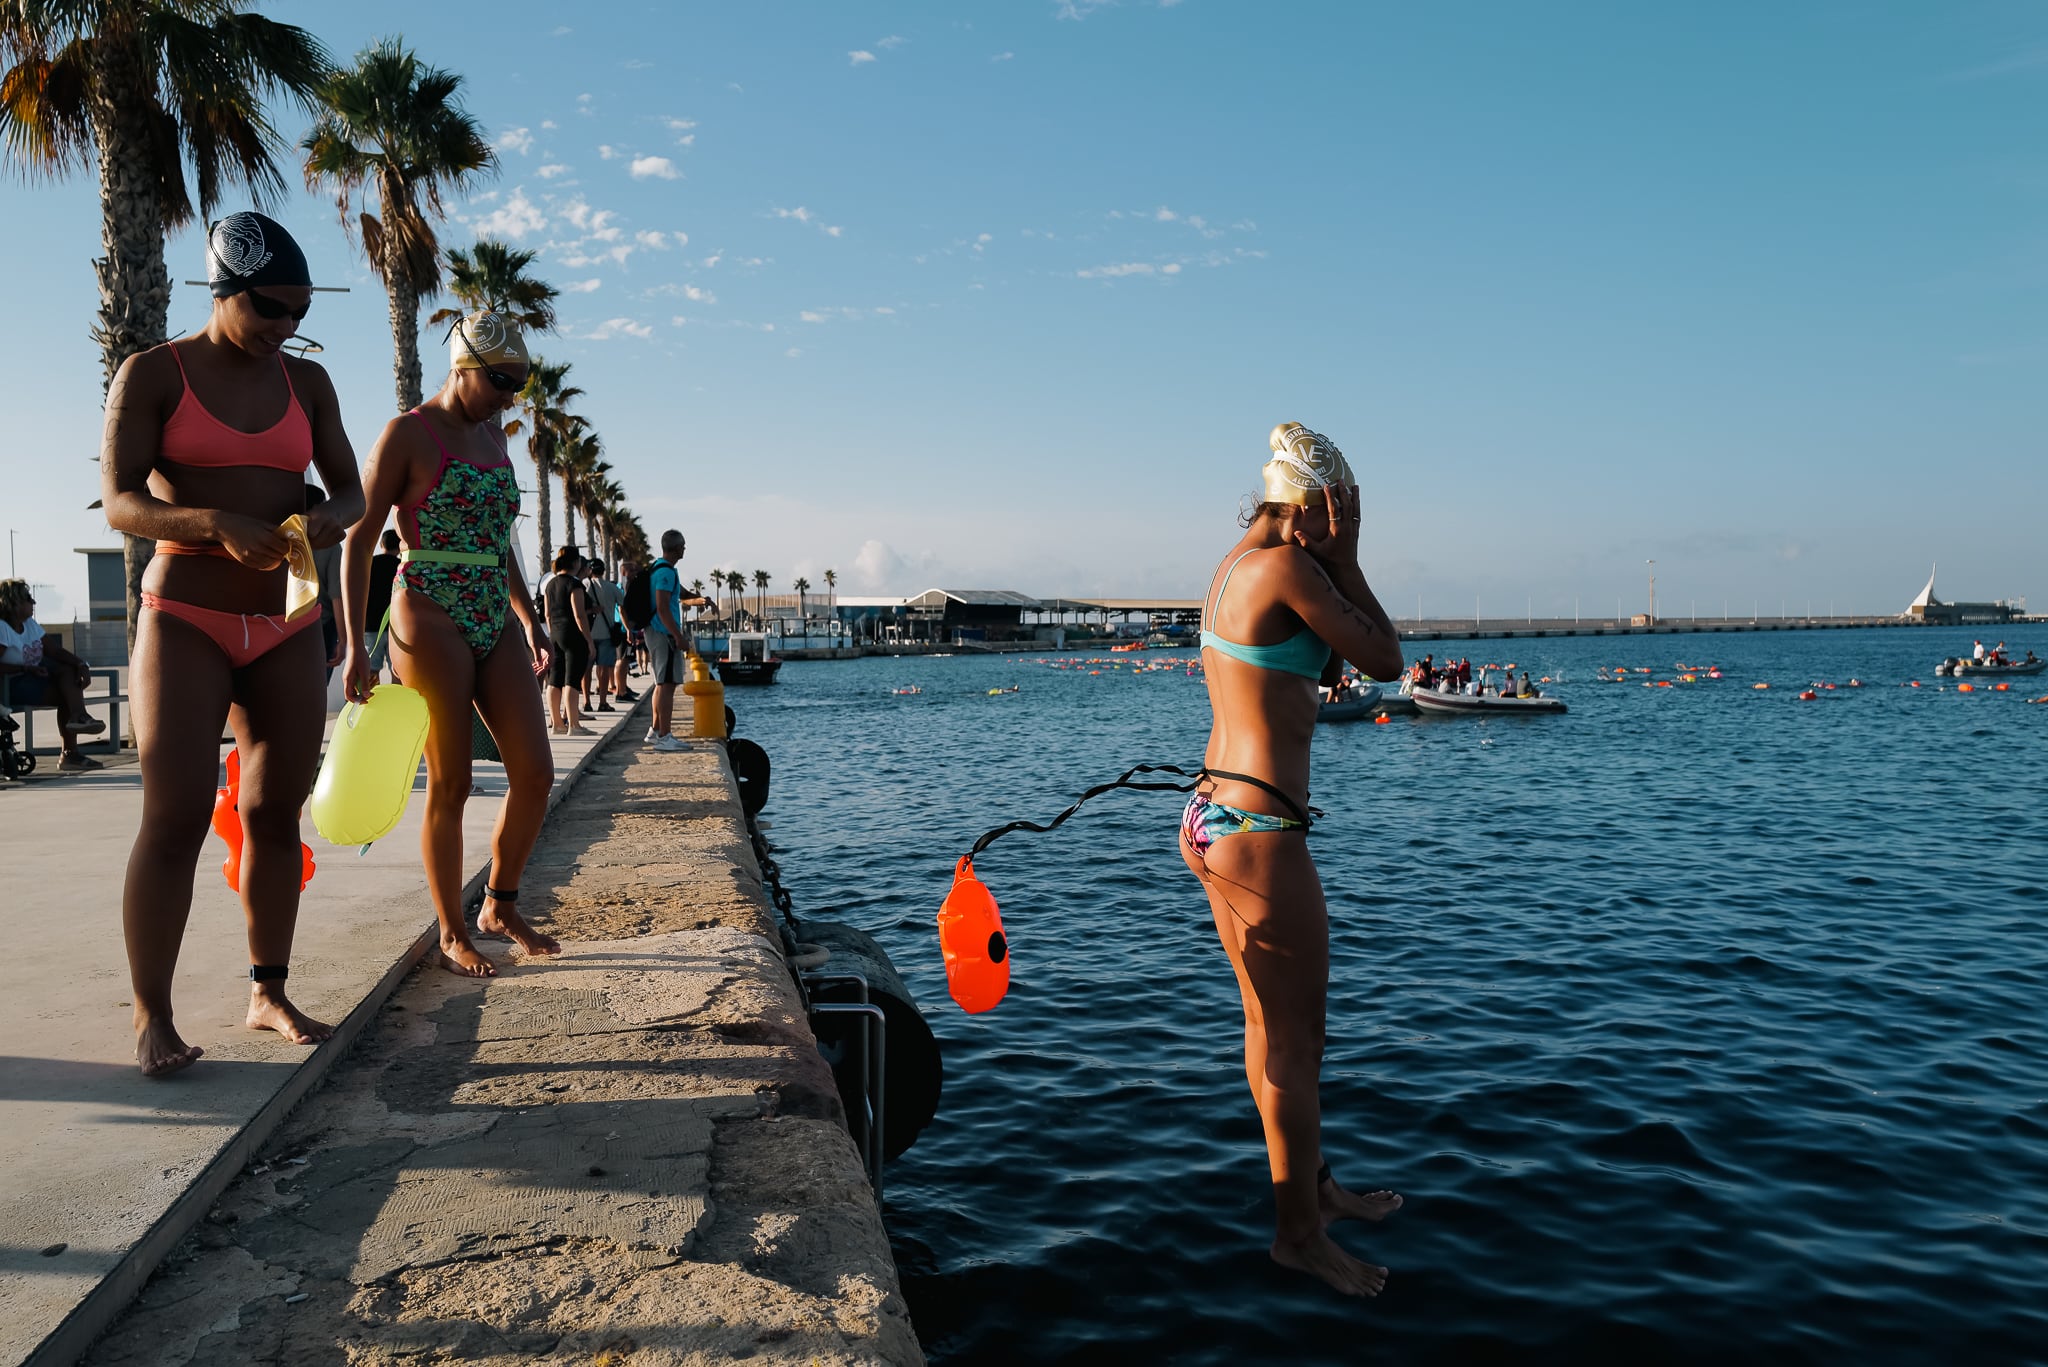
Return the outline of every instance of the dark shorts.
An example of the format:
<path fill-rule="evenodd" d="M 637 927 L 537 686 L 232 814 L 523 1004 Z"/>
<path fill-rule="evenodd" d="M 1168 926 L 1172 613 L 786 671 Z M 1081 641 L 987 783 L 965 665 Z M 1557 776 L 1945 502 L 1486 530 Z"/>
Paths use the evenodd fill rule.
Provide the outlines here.
<path fill-rule="evenodd" d="M 7 700 L 15 707 L 31 707 L 45 705 L 54 701 L 51 695 L 51 678 L 22 674 L 11 675 L 7 696 Z"/>
<path fill-rule="evenodd" d="M 593 661 L 596 666 L 608 668 L 616 664 L 617 656 L 617 643 L 612 637 L 605 637 L 592 642 Z"/>
<path fill-rule="evenodd" d="M 552 649 L 549 670 L 549 683 L 556 687 L 579 687 L 582 676 L 589 666 L 589 645 L 582 633 L 572 631 L 551 640 Z"/>
<path fill-rule="evenodd" d="M 645 635 L 650 654 L 652 678 L 655 684 L 682 684 L 686 677 L 685 653 L 665 632 L 650 629 Z"/>

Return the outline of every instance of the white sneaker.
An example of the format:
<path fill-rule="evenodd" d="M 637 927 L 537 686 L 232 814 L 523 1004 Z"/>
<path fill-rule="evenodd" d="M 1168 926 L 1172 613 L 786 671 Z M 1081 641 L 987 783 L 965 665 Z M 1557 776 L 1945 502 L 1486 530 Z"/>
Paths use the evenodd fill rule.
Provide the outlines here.
<path fill-rule="evenodd" d="M 650 726 L 643 739 L 642 743 L 652 745 L 660 739 L 660 734 Z"/>
<path fill-rule="evenodd" d="M 672 735 L 664 735 L 653 743 L 653 749 L 664 752 L 678 752 L 687 749 L 686 745 L 680 740 Z"/>

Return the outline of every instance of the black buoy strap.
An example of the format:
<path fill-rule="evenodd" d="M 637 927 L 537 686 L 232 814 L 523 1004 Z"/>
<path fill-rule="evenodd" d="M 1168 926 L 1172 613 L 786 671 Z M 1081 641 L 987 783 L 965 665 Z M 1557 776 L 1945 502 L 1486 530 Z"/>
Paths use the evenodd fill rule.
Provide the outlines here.
<path fill-rule="evenodd" d="M 1071 805 L 1046 824 L 1023 821 L 1014 821 L 984 833 L 974 843 L 969 852 L 970 859 L 1002 836 L 1015 831 L 1050 832 L 1074 816 L 1087 801 L 1118 788 L 1185 792 L 1193 790 L 1202 777 L 1202 771 L 1190 772 L 1171 765 L 1139 765 L 1114 780 L 1088 789 Z M 1165 782 L 1132 782 L 1133 776 L 1144 773 L 1168 773 L 1178 775 L 1191 780 L 1184 784 Z"/>
<path fill-rule="evenodd" d="M 518 896 L 519 889 L 500 889 L 487 885 L 484 890 L 485 897 L 502 903 L 516 902 Z"/>
<path fill-rule="evenodd" d="M 1304 831 L 1312 827 L 1312 817 L 1321 817 L 1323 813 L 1312 806 L 1305 810 L 1277 787 L 1254 776 L 1205 768 L 1192 772 L 1170 765 L 1138 765 L 1114 780 L 1088 789 L 1071 805 L 1047 823 L 1014 821 L 986 832 L 975 841 L 967 856 L 970 860 L 999 838 L 1014 831 L 1050 832 L 1074 816 L 1085 803 L 1098 796 L 1116 789 L 1187 792 L 1193 790 L 1206 776 L 1248 783 L 1276 797 L 1302 824 Z M 1153 782 L 1132 782 L 1134 775 L 1166 772 L 1190 779 L 1187 783 Z"/>
<path fill-rule="evenodd" d="M 251 982 L 282 981 L 288 977 L 288 965 L 251 965 L 249 972 Z"/>

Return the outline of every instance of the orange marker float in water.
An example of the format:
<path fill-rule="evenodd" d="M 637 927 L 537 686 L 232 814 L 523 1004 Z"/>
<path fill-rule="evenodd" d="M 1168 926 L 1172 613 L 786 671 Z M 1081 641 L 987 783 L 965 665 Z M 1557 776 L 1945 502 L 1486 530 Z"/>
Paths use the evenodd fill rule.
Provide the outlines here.
<path fill-rule="evenodd" d="M 936 918 L 951 997 L 969 1014 L 992 1010 L 1006 995 L 1010 973 L 1008 947 L 996 901 L 985 884 L 975 876 L 971 856 L 962 856 L 957 862 L 954 883 Z"/>

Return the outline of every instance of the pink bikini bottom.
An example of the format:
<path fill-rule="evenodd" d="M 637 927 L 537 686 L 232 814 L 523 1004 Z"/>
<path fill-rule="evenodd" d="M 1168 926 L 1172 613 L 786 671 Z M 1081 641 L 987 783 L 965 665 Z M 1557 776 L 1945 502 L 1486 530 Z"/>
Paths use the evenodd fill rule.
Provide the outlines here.
<path fill-rule="evenodd" d="M 309 612 L 294 622 L 280 616 L 235 613 L 202 608 L 145 591 L 141 596 L 142 605 L 179 619 L 197 628 L 217 645 L 235 670 L 247 666 L 281 643 L 321 620 L 319 612 Z"/>

